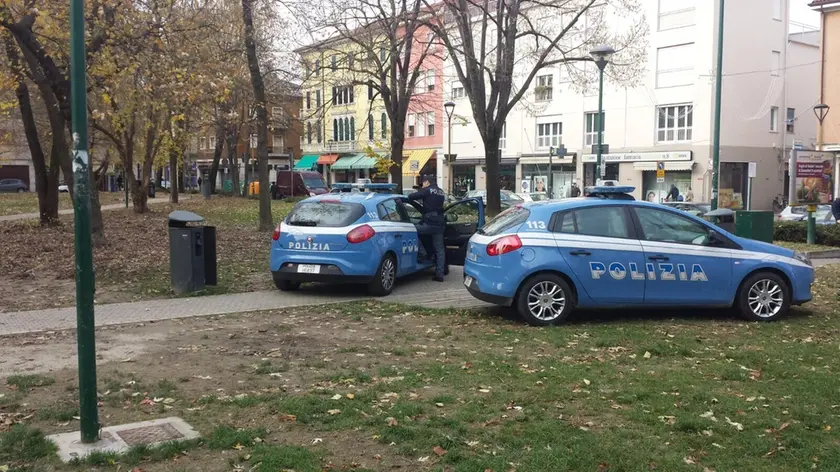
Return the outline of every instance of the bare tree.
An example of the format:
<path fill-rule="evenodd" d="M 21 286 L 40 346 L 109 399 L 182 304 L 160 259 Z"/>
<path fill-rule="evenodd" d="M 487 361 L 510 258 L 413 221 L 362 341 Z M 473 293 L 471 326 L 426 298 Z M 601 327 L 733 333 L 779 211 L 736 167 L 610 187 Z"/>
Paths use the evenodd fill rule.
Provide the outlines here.
<path fill-rule="evenodd" d="M 434 55 L 434 43 L 422 18 L 426 14 L 422 0 L 351 0 L 343 3 L 326 2 L 319 10 L 321 14 L 309 15 L 312 29 L 319 25 L 327 25 L 320 31 L 330 37 L 305 48 L 305 52 L 317 51 L 324 59 L 322 81 L 337 88 L 362 86 L 371 102 L 368 116 L 364 121 L 369 126 L 368 120 L 377 120 L 380 109 L 388 114 L 390 163 L 387 163 L 393 179 L 401 188 L 402 176 L 403 150 L 406 137 L 406 118 L 410 107 L 418 107 L 419 95 L 415 96 L 414 91 Z M 335 92 L 332 98 L 324 97 L 324 106 L 336 104 Z M 360 126 L 358 135 L 362 135 L 365 126 Z M 440 76 L 439 66 L 434 74 Z"/>
<path fill-rule="evenodd" d="M 445 46 L 455 76 L 462 83 L 485 148 L 488 214 L 494 215 L 500 211 L 499 142 L 504 124 L 509 114 L 526 96 L 539 72 L 548 68 L 564 68 L 578 89 L 588 88 L 596 76 L 589 51 L 598 45 L 609 44 L 616 50 L 609 77 L 613 82 L 625 85 L 631 84 L 645 66 L 645 57 L 640 51 L 646 50 L 647 24 L 643 18 L 638 0 L 556 0 L 547 2 L 540 0 L 451 0 L 441 3 L 423 0 L 428 11 L 423 20 Z"/>

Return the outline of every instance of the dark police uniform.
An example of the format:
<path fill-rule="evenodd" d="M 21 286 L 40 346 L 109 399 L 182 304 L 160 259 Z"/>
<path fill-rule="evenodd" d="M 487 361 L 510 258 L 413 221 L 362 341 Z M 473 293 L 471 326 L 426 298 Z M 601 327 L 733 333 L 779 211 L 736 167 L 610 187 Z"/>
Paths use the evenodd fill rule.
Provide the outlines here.
<path fill-rule="evenodd" d="M 428 186 L 407 196 L 409 200 L 422 200 L 423 216 L 421 222 L 415 225 L 419 236 L 431 236 L 435 254 L 435 276 L 440 279 L 444 276 L 445 260 L 444 234 L 445 226 L 445 220 L 443 212 L 445 197 L 443 190 L 438 187 L 433 176 L 424 176 L 422 181 L 428 181 L 432 183 Z"/>

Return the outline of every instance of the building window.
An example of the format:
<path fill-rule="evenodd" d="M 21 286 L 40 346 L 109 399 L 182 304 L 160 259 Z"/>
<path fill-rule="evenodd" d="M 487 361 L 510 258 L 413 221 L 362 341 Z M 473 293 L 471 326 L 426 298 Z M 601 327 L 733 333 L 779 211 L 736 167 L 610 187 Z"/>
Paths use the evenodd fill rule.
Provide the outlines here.
<path fill-rule="evenodd" d="M 284 148 L 284 143 L 283 136 L 281 135 L 273 135 L 272 138 L 272 145 L 274 149 L 274 152 L 281 152 Z"/>
<path fill-rule="evenodd" d="M 459 99 L 465 97 L 465 90 L 463 86 L 454 86 L 454 84 L 451 90 L 451 98 L 452 100 Z"/>
<path fill-rule="evenodd" d="M 271 109 L 271 113 L 272 117 L 278 119 L 283 117 L 284 113 L 283 109 L 280 107 L 272 107 Z"/>
<path fill-rule="evenodd" d="M 338 86 L 333 88 L 333 101 L 335 105 L 345 105 L 354 103 L 354 90 L 353 86 Z"/>
<path fill-rule="evenodd" d="M 383 139 L 387 138 L 388 117 L 386 112 L 382 112 L 381 115 L 381 138 Z"/>
<path fill-rule="evenodd" d="M 334 118 L 333 123 L 333 141 L 339 141 L 339 134 L 340 120 Z"/>
<path fill-rule="evenodd" d="M 791 134 L 795 132 L 795 108 L 787 108 L 786 121 L 786 131 Z"/>
<path fill-rule="evenodd" d="M 663 88 L 690 85 L 695 82 L 694 68 L 694 43 L 685 44 L 657 49 L 656 88 Z"/>
<path fill-rule="evenodd" d="M 772 1 L 773 9 L 773 19 L 777 20 L 781 20 L 782 10 L 782 0 L 770 0 Z"/>
<path fill-rule="evenodd" d="M 211 136 L 210 138 L 209 136 L 208 143 L 209 141 L 208 149 L 213 150 L 215 150 L 216 146 L 216 138 L 215 136 Z"/>
<path fill-rule="evenodd" d="M 320 72 L 321 64 L 319 59 L 314 61 L 314 72 L 316 73 Z"/>
<path fill-rule="evenodd" d="M 434 90 L 435 88 L 435 71 L 433 70 L 427 70 L 426 73 L 426 91 L 430 92 Z"/>
<path fill-rule="evenodd" d="M 503 149 L 502 150 L 506 149 L 506 123 L 504 123 L 500 134 L 499 145 L 499 149 Z"/>
<path fill-rule="evenodd" d="M 597 144 L 598 136 L 598 130 L 604 131 L 603 123 L 604 113 L 600 114 L 602 118 L 599 127 L 598 112 L 590 112 L 585 114 L 585 145 L 589 146 Z M 602 141 L 603 139 L 603 133 L 602 135 Z"/>
<path fill-rule="evenodd" d="M 308 144 L 312 144 L 312 126 L 311 122 L 307 122 L 307 142 Z"/>
<path fill-rule="evenodd" d="M 206 149 L 207 144 L 207 140 L 206 137 L 200 137 L 199 142 L 199 149 L 202 150 Z"/>
<path fill-rule="evenodd" d="M 349 121 L 349 131 L 348 140 L 351 141 L 355 141 L 355 118 L 350 116 Z"/>
<path fill-rule="evenodd" d="M 659 4 L 658 27 L 660 31 L 695 25 L 695 0 L 659 0 Z"/>
<path fill-rule="evenodd" d="M 337 68 L 337 57 L 336 55 L 332 55 L 331 58 L 331 70 L 335 71 Z"/>
<path fill-rule="evenodd" d="M 693 105 L 675 105 L 671 106 L 657 107 L 657 142 L 662 143 L 692 141 L 693 114 Z"/>
<path fill-rule="evenodd" d="M 354 54 L 352 53 L 348 53 L 347 55 L 347 59 L 348 69 L 352 69 L 352 68 L 354 64 Z"/>
<path fill-rule="evenodd" d="M 368 100 L 372 101 L 374 97 L 374 90 L 373 86 L 369 84 L 368 87 Z"/>
<path fill-rule="evenodd" d="M 307 110 L 311 109 L 311 92 L 307 91 L 306 94 L 306 108 Z"/>
<path fill-rule="evenodd" d="M 415 119 L 416 119 L 414 114 L 408 114 L 407 117 L 406 123 L 407 127 L 407 137 L 414 137 L 415 135 Z"/>
<path fill-rule="evenodd" d="M 537 85 L 535 88 L 535 101 L 548 101 L 552 100 L 553 96 L 552 75 L 542 75 L 537 77 Z"/>
<path fill-rule="evenodd" d="M 374 125 L 373 116 L 371 113 L 368 118 L 368 140 L 373 141 L 375 137 L 374 130 Z"/>
<path fill-rule="evenodd" d="M 384 65 L 386 61 L 387 57 L 387 52 L 386 47 L 384 44 L 380 46 L 379 57 L 380 55 L 380 62 Z"/>
<path fill-rule="evenodd" d="M 771 75 L 776 76 L 780 76 L 781 58 L 781 53 L 778 51 L 772 51 L 771 60 Z"/>
<path fill-rule="evenodd" d="M 426 112 L 426 120 L 427 136 L 434 136 L 435 132 L 435 112 Z"/>
<path fill-rule="evenodd" d="M 322 141 L 322 123 L 320 119 L 316 121 L 316 142 L 320 144 Z"/>
<path fill-rule="evenodd" d="M 543 148 L 556 147 L 560 145 L 562 136 L 562 123 L 558 122 L 553 123 L 543 123 L 537 125 L 537 148 Z"/>
<path fill-rule="evenodd" d="M 321 105 L 321 92 L 322 91 L 318 90 L 316 92 L 316 108 L 320 109 Z"/>
<path fill-rule="evenodd" d="M 778 132 L 778 119 L 779 107 L 771 107 L 770 112 L 770 132 Z"/>

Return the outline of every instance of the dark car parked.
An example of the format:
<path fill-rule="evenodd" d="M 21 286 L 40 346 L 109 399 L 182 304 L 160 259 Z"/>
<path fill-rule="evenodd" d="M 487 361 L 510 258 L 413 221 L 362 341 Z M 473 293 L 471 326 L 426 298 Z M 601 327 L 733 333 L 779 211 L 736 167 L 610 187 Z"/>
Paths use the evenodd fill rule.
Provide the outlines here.
<path fill-rule="evenodd" d="M 27 185 L 23 181 L 19 179 L 2 179 L 0 182 L 0 192 L 15 192 L 22 193 L 28 191 Z"/>

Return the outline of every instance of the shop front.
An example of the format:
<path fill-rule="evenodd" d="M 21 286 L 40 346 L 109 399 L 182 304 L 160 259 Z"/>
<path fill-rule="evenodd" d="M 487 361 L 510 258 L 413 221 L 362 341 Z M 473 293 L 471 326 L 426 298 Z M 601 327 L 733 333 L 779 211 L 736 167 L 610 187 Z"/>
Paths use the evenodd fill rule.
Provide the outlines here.
<path fill-rule="evenodd" d="M 403 171 L 403 189 L 410 189 L 421 185 L 420 178 L 424 175 L 431 175 L 436 174 L 437 165 L 436 160 L 437 154 L 435 149 L 419 149 L 417 150 L 408 150 L 404 152 Z"/>
<path fill-rule="evenodd" d="M 335 162 L 330 168 L 334 174 L 334 182 L 354 183 L 361 179 L 370 178 L 371 174 L 376 165 L 376 158 L 362 154 L 350 154 L 342 157 Z"/>
<path fill-rule="evenodd" d="M 730 162 L 720 162 L 718 207 L 722 208 L 739 209 L 744 209 L 748 195 L 748 163 Z"/>
<path fill-rule="evenodd" d="M 327 184 L 330 185 L 336 181 L 332 174 L 331 169 L 332 165 L 336 163 L 339 158 L 339 154 L 324 154 L 319 156 L 316 162 L 316 168 L 321 175 L 323 176 Z"/>
<path fill-rule="evenodd" d="M 548 198 L 568 198 L 571 194 L 571 188 L 576 179 L 576 173 L 574 157 L 568 157 L 561 159 L 553 159 L 549 168 L 548 157 L 524 157 L 520 159 L 521 171 L 521 176 L 517 193 L 534 193 L 544 195 Z M 550 194 L 548 187 L 552 187 Z"/>
<path fill-rule="evenodd" d="M 605 167 L 605 180 L 616 181 L 623 185 L 628 185 L 637 188 L 633 194 L 635 198 L 651 201 L 664 202 L 672 185 L 677 187 L 679 194 L 685 198 L 690 188 L 694 195 L 700 194 L 699 189 L 692 189 L 692 180 L 696 171 L 692 151 L 670 151 L 666 152 L 618 153 L 602 155 L 602 162 Z M 597 156 L 593 154 L 587 154 L 582 156 L 585 185 L 593 185 L 595 181 L 595 163 Z M 662 163 L 664 167 L 664 177 L 657 178 L 657 163 Z"/>
<path fill-rule="evenodd" d="M 499 166 L 499 171 L 500 189 L 515 192 L 516 190 L 516 164 L 504 164 L 504 163 Z M 486 166 L 482 166 L 482 170 L 486 175 Z"/>
<path fill-rule="evenodd" d="M 452 165 L 452 194 L 456 196 L 463 196 L 466 192 L 476 189 L 476 166 L 473 164 L 464 164 L 456 163 Z"/>

